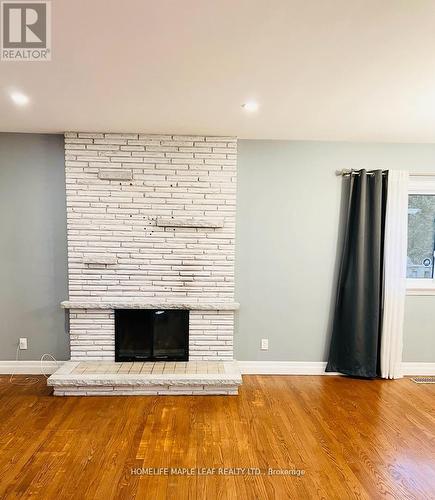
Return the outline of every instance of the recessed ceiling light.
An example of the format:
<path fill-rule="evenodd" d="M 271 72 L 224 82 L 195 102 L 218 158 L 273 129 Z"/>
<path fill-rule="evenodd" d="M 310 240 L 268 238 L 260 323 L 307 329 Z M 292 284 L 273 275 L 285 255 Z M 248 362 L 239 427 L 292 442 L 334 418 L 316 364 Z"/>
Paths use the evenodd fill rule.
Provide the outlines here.
<path fill-rule="evenodd" d="M 258 110 L 258 103 L 254 101 L 249 101 L 241 105 L 246 111 L 250 112 L 254 112 Z"/>
<path fill-rule="evenodd" d="M 20 92 L 12 92 L 10 95 L 10 96 L 12 100 L 16 105 L 23 106 L 29 103 L 29 97 L 24 94 Z"/>

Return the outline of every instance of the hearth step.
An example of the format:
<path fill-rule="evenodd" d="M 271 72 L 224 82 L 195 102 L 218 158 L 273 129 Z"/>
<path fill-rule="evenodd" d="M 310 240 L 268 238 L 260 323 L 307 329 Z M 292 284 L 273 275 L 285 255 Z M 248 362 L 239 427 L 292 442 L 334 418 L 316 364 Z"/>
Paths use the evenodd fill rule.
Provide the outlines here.
<path fill-rule="evenodd" d="M 242 384 L 242 378 L 236 361 L 221 362 L 217 361 L 161 362 L 122 362 L 122 363 L 98 361 L 70 361 L 63 364 L 47 381 L 48 386 L 53 387 L 55 396 L 130 395 L 238 395 L 238 387 Z"/>

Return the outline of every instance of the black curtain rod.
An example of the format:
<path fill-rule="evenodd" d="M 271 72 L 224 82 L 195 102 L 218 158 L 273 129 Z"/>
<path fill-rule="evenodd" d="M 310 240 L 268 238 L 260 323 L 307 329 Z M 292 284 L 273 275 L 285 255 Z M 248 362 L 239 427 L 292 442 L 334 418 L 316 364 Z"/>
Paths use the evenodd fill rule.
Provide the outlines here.
<path fill-rule="evenodd" d="M 355 170 L 340 170 L 342 171 L 337 171 L 336 174 L 338 176 L 345 176 L 356 175 L 360 175 L 361 171 Z M 371 170 L 367 170 L 366 173 L 368 175 L 375 175 L 375 171 Z M 387 175 L 388 171 L 382 171 L 382 175 Z"/>

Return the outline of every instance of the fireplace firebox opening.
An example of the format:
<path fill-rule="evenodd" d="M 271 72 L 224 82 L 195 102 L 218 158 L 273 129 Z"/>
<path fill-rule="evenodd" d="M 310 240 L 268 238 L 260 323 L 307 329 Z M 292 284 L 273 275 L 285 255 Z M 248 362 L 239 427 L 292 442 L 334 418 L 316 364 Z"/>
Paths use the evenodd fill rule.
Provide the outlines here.
<path fill-rule="evenodd" d="M 115 361 L 188 361 L 189 327 L 189 310 L 174 310 L 124 309 L 116 309 L 115 314 Z"/>

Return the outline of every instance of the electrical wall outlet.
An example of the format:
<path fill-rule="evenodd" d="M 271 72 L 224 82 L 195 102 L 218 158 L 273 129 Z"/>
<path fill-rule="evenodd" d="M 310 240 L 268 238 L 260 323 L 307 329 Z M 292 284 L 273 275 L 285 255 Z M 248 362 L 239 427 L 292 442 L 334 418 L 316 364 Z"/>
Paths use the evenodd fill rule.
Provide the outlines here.
<path fill-rule="evenodd" d="M 268 342 L 269 342 L 268 339 L 261 339 L 261 350 L 268 350 L 269 347 Z"/>
<path fill-rule="evenodd" d="M 19 349 L 22 350 L 26 350 L 28 349 L 28 345 L 27 338 L 19 338 Z"/>

